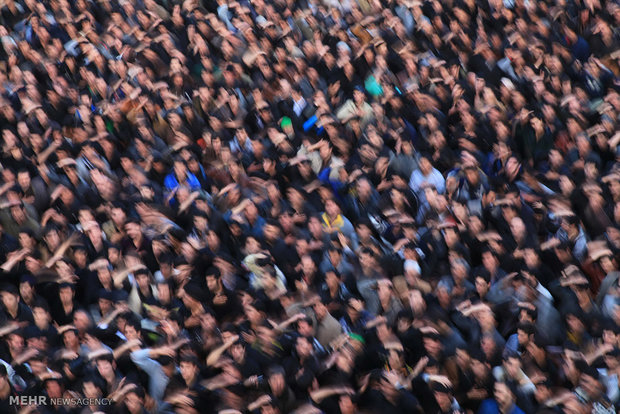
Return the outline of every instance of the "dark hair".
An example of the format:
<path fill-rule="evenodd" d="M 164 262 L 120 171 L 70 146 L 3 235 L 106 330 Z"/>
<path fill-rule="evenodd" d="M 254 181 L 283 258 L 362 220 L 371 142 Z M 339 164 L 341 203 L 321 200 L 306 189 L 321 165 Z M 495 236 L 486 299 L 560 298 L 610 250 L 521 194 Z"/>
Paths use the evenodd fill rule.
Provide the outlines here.
<path fill-rule="evenodd" d="M 98 377 L 94 375 L 87 375 L 82 381 L 82 386 L 87 383 L 91 383 L 97 388 L 101 391 L 105 391 L 105 385 L 103 381 Z"/>
<path fill-rule="evenodd" d="M 168 264 L 172 265 L 174 262 L 174 256 L 170 253 L 166 252 L 159 256 L 158 261 L 160 265 L 163 264 Z"/>
<path fill-rule="evenodd" d="M 267 372 L 267 376 L 270 377 L 277 375 L 281 375 L 284 376 L 286 375 L 285 371 L 283 367 L 279 365 L 274 365 L 270 367 Z"/>
<path fill-rule="evenodd" d="M 136 394 L 139 398 L 143 400 L 145 397 L 145 393 L 144 389 L 140 386 L 137 386 L 129 391 L 128 393 L 132 393 Z"/>
<path fill-rule="evenodd" d="M 136 320 L 137 319 L 130 318 L 126 323 L 126 327 L 129 326 L 133 327 L 136 331 L 136 332 L 140 332 L 142 328 L 141 325 L 140 321 Z"/>
<path fill-rule="evenodd" d="M 532 335 L 536 332 L 536 328 L 535 327 L 532 323 L 526 322 L 520 322 L 517 326 L 517 330 L 520 330 L 524 332 L 528 335 Z"/>
<path fill-rule="evenodd" d="M 207 268 L 205 272 L 205 276 L 213 276 L 217 278 L 220 278 L 221 274 L 220 270 L 216 267 L 212 266 L 212 267 Z"/>
<path fill-rule="evenodd" d="M 61 283 L 60 283 L 58 288 L 60 292 L 60 290 L 68 287 L 69 288 L 73 291 L 75 291 L 75 288 L 73 284 L 69 282 L 63 282 Z"/>
<path fill-rule="evenodd" d="M 532 309 L 528 307 L 522 307 L 521 306 L 520 311 L 525 311 L 527 315 L 529 315 L 532 319 L 532 320 L 536 321 L 537 317 L 537 309 Z"/>
<path fill-rule="evenodd" d="M 192 364 L 198 367 L 199 365 L 197 357 L 195 355 L 191 355 L 185 354 L 181 356 L 179 362 L 187 362 Z"/>
<path fill-rule="evenodd" d="M 515 384 L 511 381 L 500 381 L 502 382 L 498 382 L 498 384 L 504 384 L 510 391 L 513 396 L 513 400 L 514 399 L 516 398 L 518 394 L 518 390 Z"/>
<path fill-rule="evenodd" d="M 491 276 L 489 272 L 489 271 L 482 267 L 478 268 L 474 271 L 474 279 L 477 278 L 482 278 L 485 282 L 489 283 L 491 280 Z"/>
<path fill-rule="evenodd" d="M 35 301 L 31 308 L 34 310 L 36 308 L 40 308 L 44 310 L 45 312 L 50 313 L 50 309 L 48 303 L 43 299 L 40 298 L 36 300 Z"/>
<path fill-rule="evenodd" d="M 19 294 L 18 289 L 12 284 L 6 283 L 0 287 L 0 291 L 2 292 L 6 292 L 16 296 L 20 295 Z"/>

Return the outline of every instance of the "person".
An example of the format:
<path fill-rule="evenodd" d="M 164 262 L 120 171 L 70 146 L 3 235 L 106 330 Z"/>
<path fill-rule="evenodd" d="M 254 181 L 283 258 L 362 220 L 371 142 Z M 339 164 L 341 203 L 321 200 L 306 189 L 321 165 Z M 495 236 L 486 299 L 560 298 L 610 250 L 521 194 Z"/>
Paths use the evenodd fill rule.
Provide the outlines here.
<path fill-rule="evenodd" d="M 524 414 L 524 411 L 519 408 L 516 404 L 516 398 L 514 388 L 509 386 L 506 382 L 497 382 L 495 385 L 494 394 L 494 398 L 483 401 L 478 411 L 479 414 L 503 413 L 518 414 Z"/>
<path fill-rule="evenodd" d="M 615 412 L 618 408 L 620 217 L 620 70 L 617 2 L 603 1 L 340 1 L 204 1 L 125 0 L 117 2 L 5 0 L 0 9 L 0 411 L 141 413 L 341 413 L 482 412 Z M 6 401 L 39 396 L 102 399 L 86 405 L 7 406 Z"/>

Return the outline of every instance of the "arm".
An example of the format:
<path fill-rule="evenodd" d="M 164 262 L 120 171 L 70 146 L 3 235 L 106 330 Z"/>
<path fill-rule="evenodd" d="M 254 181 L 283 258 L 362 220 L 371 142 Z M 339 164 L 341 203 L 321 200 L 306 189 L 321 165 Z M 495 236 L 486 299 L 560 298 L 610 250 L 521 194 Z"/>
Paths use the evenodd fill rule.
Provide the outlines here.
<path fill-rule="evenodd" d="M 183 202 L 179 207 L 179 213 L 183 212 L 191 206 L 193 202 L 197 199 L 201 192 L 195 191 L 188 197 L 188 199 Z"/>
<path fill-rule="evenodd" d="M 113 278 L 115 287 L 120 289 L 122 286 L 124 279 L 128 277 L 128 275 L 138 270 L 146 268 L 147 267 L 141 264 L 137 264 L 139 265 L 132 266 L 125 269 L 119 272 L 114 273 L 112 277 Z"/>
<path fill-rule="evenodd" d="M 129 341 L 120 346 L 116 348 L 113 352 L 114 359 L 116 359 L 123 354 L 128 350 L 132 348 L 138 347 L 141 343 L 141 341 L 137 339 L 136 339 Z"/>
<path fill-rule="evenodd" d="M 102 319 L 100 321 L 97 326 L 98 328 L 103 329 L 107 329 L 108 325 L 121 313 L 127 311 L 128 309 L 125 305 L 121 305 Z"/>
<path fill-rule="evenodd" d="M 307 316 L 303 313 L 299 313 L 295 315 L 282 322 L 273 328 L 278 332 L 282 332 L 285 331 L 288 327 L 290 325 L 300 320 L 305 318 Z"/>
<path fill-rule="evenodd" d="M 67 250 L 71 245 L 71 244 L 76 238 L 76 234 L 74 233 L 65 241 L 61 245 L 51 258 L 45 263 L 45 268 L 51 268 L 57 261 L 61 259 Z"/>
<path fill-rule="evenodd" d="M 262 396 L 250 404 L 249 404 L 247 408 L 249 411 L 253 411 L 258 409 L 259 408 L 263 405 L 268 403 L 271 402 L 271 397 L 268 395 L 262 395 Z"/>
<path fill-rule="evenodd" d="M 311 399 L 319 405 L 324 399 L 329 397 L 333 395 L 346 394 L 352 395 L 356 393 L 352 388 L 346 387 L 324 387 L 326 388 L 321 388 L 311 392 L 310 395 Z"/>
<path fill-rule="evenodd" d="M 57 141 L 53 141 L 47 148 L 38 155 L 37 160 L 38 164 L 40 165 L 44 164 L 51 154 L 55 152 L 61 144 Z"/>
<path fill-rule="evenodd" d="M 220 358 L 223 353 L 229 348 L 239 339 L 239 335 L 234 335 L 234 336 L 217 348 L 210 353 L 207 358 L 206 361 L 207 366 L 211 366 L 215 365 Z"/>
<path fill-rule="evenodd" d="M 0 267 L 4 272 L 10 272 L 18 263 L 24 259 L 29 252 L 29 249 L 22 249 L 18 251 L 9 254 L 9 259 L 4 263 Z"/>
<path fill-rule="evenodd" d="M 160 364 L 153 359 L 161 354 L 157 350 L 148 348 L 146 349 L 142 349 L 132 352 L 130 356 L 133 363 L 149 375 L 150 379 L 149 392 L 154 399 L 159 402 L 162 400 L 167 385 L 169 380 L 165 374 Z"/>
<path fill-rule="evenodd" d="M 137 284 L 135 281 L 131 285 L 131 290 L 129 294 L 128 303 L 129 307 L 132 311 L 133 312 L 137 314 L 140 314 L 142 309 L 142 302 L 138 293 L 138 289 Z"/>

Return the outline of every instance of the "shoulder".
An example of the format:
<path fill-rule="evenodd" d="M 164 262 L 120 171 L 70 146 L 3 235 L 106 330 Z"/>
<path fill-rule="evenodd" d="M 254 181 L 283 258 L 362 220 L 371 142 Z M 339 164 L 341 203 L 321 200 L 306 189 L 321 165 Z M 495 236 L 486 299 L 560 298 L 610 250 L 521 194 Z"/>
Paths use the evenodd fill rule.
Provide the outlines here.
<path fill-rule="evenodd" d="M 496 401 L 493 399 L 487 399 L 482 402 L 478 411 L 478 414 L 488 414 L 497 413 L 499 412 Z"/>

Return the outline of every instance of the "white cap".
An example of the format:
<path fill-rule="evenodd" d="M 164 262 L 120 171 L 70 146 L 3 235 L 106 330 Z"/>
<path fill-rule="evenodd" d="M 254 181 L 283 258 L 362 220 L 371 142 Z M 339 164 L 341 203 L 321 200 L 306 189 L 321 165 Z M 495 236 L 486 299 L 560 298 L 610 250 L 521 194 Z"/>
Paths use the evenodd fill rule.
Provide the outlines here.
<path fill-rule="evenodd" d="M 507 88 L 513 90 L 515 89 L 515 85 L 514 84 L 509 78 L 504 77 L 502 78 L 501 79 L 501 83 Z"/>
<path fill-rule="evenodd" d="M 417 261 L 411 259 L 407 259 L 404 263 L 404 268 L 405 272 L 412 271 L 416 272 L 419 275 L 421 273 L 421 269 Z"/>

